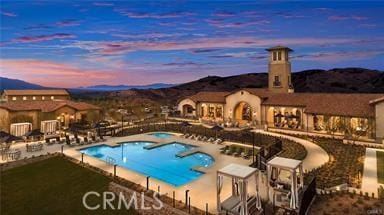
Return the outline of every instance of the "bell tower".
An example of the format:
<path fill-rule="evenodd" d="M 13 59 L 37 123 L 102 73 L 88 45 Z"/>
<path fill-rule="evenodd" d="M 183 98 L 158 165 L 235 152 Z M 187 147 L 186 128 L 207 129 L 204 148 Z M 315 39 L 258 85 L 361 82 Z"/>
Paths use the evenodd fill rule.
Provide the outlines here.
<path fill-rule="evenodd" d="M 269 53 L 268 75 L 269 79 L 268 86 L 268 91 L 276 93 L 290 93 L 295 92 L 291 80 L 291 65 L 289 59 L 289 53 L 294 50 L 287 47 L 281 46 L 277 46 L 266 49 Z"/>

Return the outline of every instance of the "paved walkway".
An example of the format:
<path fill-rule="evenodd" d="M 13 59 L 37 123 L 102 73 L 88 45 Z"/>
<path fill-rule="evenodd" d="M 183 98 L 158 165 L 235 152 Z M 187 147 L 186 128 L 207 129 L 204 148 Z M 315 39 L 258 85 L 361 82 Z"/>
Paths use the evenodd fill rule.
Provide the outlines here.
<path fill-rule="evenodd" d="M 375 196 L 378 196 L 378 192 L 377 188 L 381 185 L 383 185 L 384 187 L 384 184 L 380 184 L 378 183 L 377 174 L 377 162 L 376 157 L 377 151 L 384 151 L 383 149 L 367 148 L 366 149 L 366 153 L 364 163 L 364 168 L 362 182 L 362 189 L 361 189 L 364 193 L 367 192 L 371 196 L 372 193 L 375 193 Z"/>
<path fill-rule="evenodd" d="M 307 152 L 307 155 L 303 161 L 303 169 L 308 171 L 317 168 L 321 166 L 325 163 L 329 161 L 329 157 L 326 151 L 319 146 L 314 143 L 307 140 L 287 135 L 261 130 L 253 130 L 253 132 L 255 132 L 270 135 L 272 136 L 285 138 L 291 140 L 300 144 L 303 145 Z"/>

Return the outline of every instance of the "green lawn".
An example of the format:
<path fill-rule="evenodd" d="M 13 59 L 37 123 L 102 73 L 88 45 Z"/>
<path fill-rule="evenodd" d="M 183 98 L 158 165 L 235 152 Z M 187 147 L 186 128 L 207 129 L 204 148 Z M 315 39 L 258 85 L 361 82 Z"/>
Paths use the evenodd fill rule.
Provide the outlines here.
<path fill-rule="evenodd" d="M 384 152 L 380 151 L 377 151 L 377 170 L 378 178 L 378 182 L 384 184 Z"/>
<path fill-rule="evenodd" d="M 101 192 L 106 191 L 110 180 L 104 176 L 77 165 L 61 157 L 54 157 L 49 159 L 15 168 L 7 170 L 1 173 L 0 177 L 1 185 L 1 199 L 0 214 L 15 214 L 19 215 L 24 214 L 136 214 L 131 211 L 108 211 L 104 210 L 94 211 L 90 211 L 83 207 L 82 202 L 82 198 L 85 193 L 89 191 L 96 191 Z M 89 205 L 101 204 L 101 198 L 93 197 L 88 199 Z"/>

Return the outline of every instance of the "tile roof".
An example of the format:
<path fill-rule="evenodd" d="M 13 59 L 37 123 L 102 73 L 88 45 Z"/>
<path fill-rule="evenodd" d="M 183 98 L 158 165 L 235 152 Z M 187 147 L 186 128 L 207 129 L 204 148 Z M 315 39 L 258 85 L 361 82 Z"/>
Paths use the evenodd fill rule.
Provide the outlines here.
<path fill-rule="evenodd" d="M 367 117 L 375 117 L 375 112 L 374 105 L 370 104 L 370 101 L 374 100 L 383 96 L 383 94 L 346 94 L 334 93 L 330 94 L 320 93 L 278 93 L 274 94 L 270 94 L 266 100 L 261 104 L 265 105 L 286 106 L 290 106 L 305 107 L 305 113 L 318 114 L 331 115 L 344 116 Z"/>
<path fill-rule="evenodd" d="M 8 96 L 14 96 L 23 95 L 27 96 L 38 95 L 67 95 L 68 97 L 69 93 L 65 90 L 4 90 L 4 94 Z"/>
<path fill-rule="evenodd" d="M 94 105 L 82 102 L 77 102 L 66 100 L 56 100 L 52 101 L 25 101 L 11 102 L 13 101 L 0 103 L 0 108 L 3 108 L 12 111 L 25 111 L 36 110 L 44 112 L 51 112 L 65 106 L 68 106 L 75 109 L 79 111 L 86 110 L 96 110 L 100 109 L 100 108 Z"/>
<path fill-rule="evenodd" d="M 190 99 L 195 102 L 204 102 L 221 103 L 225 103 L 225 97 L 231 92 L 210 92 L 204 91 L 188 97 Z"/>
<path fill-rule="evenodd" d="M 306 113 L 343 116 L 366 117 L 374 117 L 375 113 L 374 104 L 383 100 L 384 94 L 360 94 L 322 93 L 270 93 L 267 88 L 245 88 L 244 90 L 263 99 L 262 105 L 281 106 L 304 107 Z M 225 103 L 225 97 L 241 90 L 237 90 L 232 92 L 200 92 L 187 98 L 189 98 L 195 102 L 202 102 Z"/>

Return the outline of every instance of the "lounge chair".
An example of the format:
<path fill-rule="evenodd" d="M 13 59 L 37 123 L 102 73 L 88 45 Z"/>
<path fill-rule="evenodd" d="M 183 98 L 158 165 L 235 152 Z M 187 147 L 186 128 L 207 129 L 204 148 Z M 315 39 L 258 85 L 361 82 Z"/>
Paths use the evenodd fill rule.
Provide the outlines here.
<path fill-rule="evenodd" d="M 220 148 L 220 152 L 221 154 L 225 154 L 225 153 L 229 148 L 229 146 L 225 146 L 225 147 Z"/>
<path fill-rule="evenodd" d="M 193 134 L 187 138 L 191 139 L 195 139 L 196 135 L 194 134 Z"/>
<path fill-rule="evenodd" d="M 233 154 L 235 157 L 239 157 L 243 151 L 244 149 L 240 147 L 241 148 L 237 148 L 236 152 Z"/>
<path fill-rule="evenodd" d="M 198 141 L 199 141 L 203 138 L 201 137 L 203 136 L 199 135 L 194 138 L 194 139 Z"/>
<path fill-rule="evenodd" d="M 207 140 L 207 141 L 211 143 L 212 143 L 216 140 L 212 137 Z"/>
<path fill-rule="evenodd" d="M 250 149 L 248 150 L 247 151 L 245 154 L 244 156 L 243 154 L 243 158 L 247 160 L 249 160 L 251 158 L 252 154 L 252 149 Z"/>
<path fill-rule="evenodd" d="M 231 155 L 235 152 L 236 148 L 237 147 L 232 146 L 230 147 L 229 148 L 226 152 L 225 154 L 227 155 Z"/>
<path fill-rule="evenodd" d="M 203 137 L 201 140 L 202 141 L 207 141 L 208 139 L 208 137 L 204 136 Z"/>
<path fill-rule="evenodd" d="M 217 144 L 221 144 L 223 141 L 219 138 L 217 139 L 212 143 Z"/>

